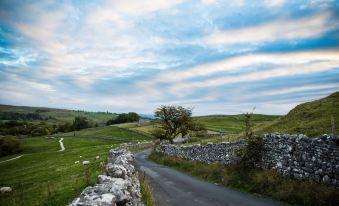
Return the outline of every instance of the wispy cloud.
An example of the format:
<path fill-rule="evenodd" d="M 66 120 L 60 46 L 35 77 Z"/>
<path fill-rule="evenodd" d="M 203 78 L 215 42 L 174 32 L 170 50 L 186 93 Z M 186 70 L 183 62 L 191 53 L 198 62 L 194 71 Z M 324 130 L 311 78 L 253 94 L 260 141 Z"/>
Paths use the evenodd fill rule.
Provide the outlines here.
<path fill-rule="evenodd" d="M 336 90 L 339 82 L 339 72 L 338 27 L 336 11 L 339 5 L 334 1 L 301 1 L 267 0 L 245 1 L 204 0 L 142 1 L 133 0 L 101 1 L 46 1 L 32 2 L 2 0 L 0 4 L 0 103 L 36 105 L 122 112 L 132 111 L 151 112 L 160 104 L 181 104 L 187 106 L 195 106 L 196 113 L 238 113 L 254 106 L 248 101 L 261 100 L 260 104 L 256 103 L 259 112 L 271 113 L 283 113 L 299 102 L 326 95 Z M 304 92 L 313 93 L 312 97 L 300 95 Z M 295 94 L 299 95 L 297 100 Z"/>
<path fill-rule="evenodd" d="M 201 40 L 205 43 L 210 45 L 229 44 L 242 44 L 246 43 L 255 44 L 262 43 L 271 42 L 279 40 L 298 40 L 303 39 L 314 38 L 318 37 L 336 27 L 328 24 L 328 20 L 330 17 L 330 12 L 327 12 L 309 16 L 298 19 L 280 20 L 280 19 L 254 26 L 234 29 L 223 31 L 216 31 Z"/>

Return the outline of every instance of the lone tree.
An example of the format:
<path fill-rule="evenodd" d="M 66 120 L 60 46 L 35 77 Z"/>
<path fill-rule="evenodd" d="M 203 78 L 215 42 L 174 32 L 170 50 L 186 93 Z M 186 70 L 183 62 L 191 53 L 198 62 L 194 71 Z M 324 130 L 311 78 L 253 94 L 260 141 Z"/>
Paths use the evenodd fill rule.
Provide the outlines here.
<path fill-rule="evenodd" d="M 165 140 L 163 139 L 169 140 L 173 145 L 173 140 L 177 135 L 182 134 L 182 136 L 184 136 L 189 133 L 189 130 L 193 127 L 194 123 L 192 120 L 192 108 L 186 108 L 179 106 L 161 106 L 155 110 L 155 117 L 157 117 L 158 118 L 159 126 L 152 132 L 154 136 L 155 136 L 161 140 Z"/>

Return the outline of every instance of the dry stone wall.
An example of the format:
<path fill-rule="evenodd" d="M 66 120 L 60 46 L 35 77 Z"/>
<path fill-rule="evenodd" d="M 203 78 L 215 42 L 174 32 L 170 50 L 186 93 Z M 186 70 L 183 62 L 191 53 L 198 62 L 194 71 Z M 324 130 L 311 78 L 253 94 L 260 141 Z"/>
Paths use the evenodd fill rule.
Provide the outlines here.
<path fill-rule="evenodd" d="M 339 188 L 339 152 L 338 139 L 335 139 L 327 135 L 317 138 L 309 138 L 304 135 L 291 135 L 274 133 L 276 134 L 267 134 L 263 136 L 264 150 L 263 148 L 262 159 L 258 166 L 263 168 L 274 169 L 284 175 L 300 179 L 310 179 L 329 184 L 331 184 Z M 209 163 L 217 161 L 226 164 L 232 164 L 239 160 L 236 150 L 246 145 L 241 140 L 240 142 L 228 143 L 209 143 L 205 145 L 179 146 L 165 144 L 161 144 L 156 147 L 156 151 L 173 156 Z"/>
<path fill-rule="evenodd" d="M 134 166 L 134 158 L 132 154 L 125 149 L 120 148 L 118 149 L 113 149 L 109 151 L 108 162 L 105 169 L 105 174 L 98 176 L 96 185 L 85 188 L 79 197 L 75 198 L 71 204 L 71 206 L 113 206 L 117 205 L 122 206 L 124 205 L 129 206 L 144 206 L 141 200 L 140 185 L 137 172 Z"/>

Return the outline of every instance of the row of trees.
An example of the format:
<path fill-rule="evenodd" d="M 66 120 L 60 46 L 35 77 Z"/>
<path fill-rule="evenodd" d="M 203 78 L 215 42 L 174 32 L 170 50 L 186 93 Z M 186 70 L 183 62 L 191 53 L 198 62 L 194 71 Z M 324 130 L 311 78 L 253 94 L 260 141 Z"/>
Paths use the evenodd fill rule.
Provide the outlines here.
<path fill-rule="evenodd" d="M 122 123 L 132 122 L 139 121 L 140 118 L 138 114 L 134 112 L 130 112 L 128 113 L 124 113 L 120 114 L 115 118 L 113 118 L 107 121 L 106 124 L 107 125 L 117 124 Z"/>
<path fill-rule="evenodd" d="M 22 135 L 27 136 L 39 136 L 48 135 L 60 132 L 67 132 L 98 126 L 97 124 L 92 123 L 85 117 L 75 117 L 73 121 L 74 122 L 68 122 L 61 124 L 58 125 L 54 124 L 48 124 L 44 122 L 37 123 L 33 123 L 25 121 L 17 121 L 11 120 L 13 121 L 0 122 L 0 134 L 3 135 L 9 135 L 18 136 Z"/>

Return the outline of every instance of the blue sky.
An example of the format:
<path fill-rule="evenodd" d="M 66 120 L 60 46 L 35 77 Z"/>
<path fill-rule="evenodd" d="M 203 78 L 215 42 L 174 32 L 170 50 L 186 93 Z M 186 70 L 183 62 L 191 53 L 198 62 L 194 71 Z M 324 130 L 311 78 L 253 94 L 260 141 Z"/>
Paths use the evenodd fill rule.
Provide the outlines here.
<path fill-rule="evenodd" d="M 0 104 L 39 106 L 99 111 L 152 113 L 158 105 L 180 105 L 194 108 L 194 115 L 213 114 L 235 114 L 250 111 L 256 106 L 255 113 L 274 114 L 285 114 L 296 105 L 306 101 L 317 99 L 339 90 L 339 1 L 331 0 L 236 0 L 232 1 L 212 0 L 145 0 L 87 1 L 83 0 L 65 1 L 32 1 L 2 0 L 0 6 Z"/>

